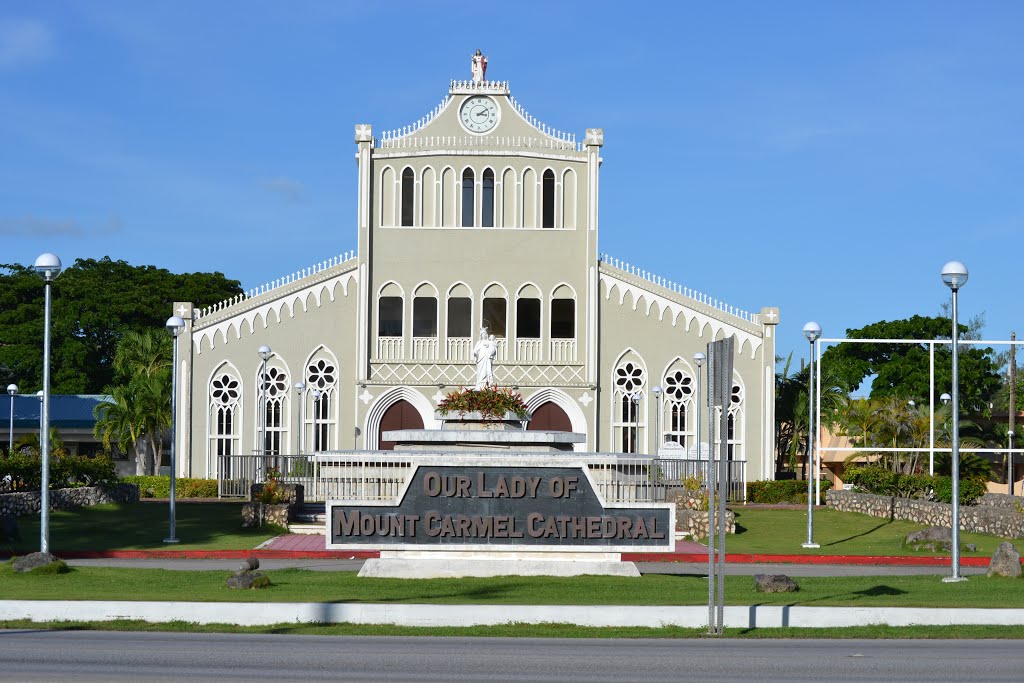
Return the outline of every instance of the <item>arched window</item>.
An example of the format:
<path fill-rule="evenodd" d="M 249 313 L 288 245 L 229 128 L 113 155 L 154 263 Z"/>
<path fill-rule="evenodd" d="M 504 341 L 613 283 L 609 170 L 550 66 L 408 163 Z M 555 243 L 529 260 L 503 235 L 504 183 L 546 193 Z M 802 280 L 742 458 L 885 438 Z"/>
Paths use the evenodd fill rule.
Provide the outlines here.
<path fill-rule="evenodd" d="M 336 430 L 335 407 L 338 372 L 333 360 L 322 357 L 309 361 L 306 370 L 306 395 L 309 402 L 309 408 L 306 412 L 306 430 L 312 437 L 311 441 L 304 439 L 305 443 L 311 444 L 313 452 L 329 449 L 336 438 Z"/>
<path fill-rule="evenodd" d="M 468 338 L 472 336 L 472 299 L 469 297 L 459 297 L 455 296 L 448 299 L 447 304 L 447 327 L 446 331 L 448 338 Z"/>
<path fill-rule="evenodd" d="M 638 361 L 624 360 L 615 368 L 612 378 L 614 387 L 612 412 L 613 446 L 620 453 L 638 453 L 643 440 L 640 407 L 641 391 L 646 382 L 646 373 Z"/>
<path fill-rule="evenodd" d="M 231 456 L 240 454 L 239 441 L 240 427 L 238 423 L 239 407 L 242 391 L 241 383 L 231 371 L 216 372 L 210 382 L 209 391 L 210 414 L 209 419 L 209 455 L 208 470 L 223 479 L 231 478 L 232 465 Z"/>
<path fill-rule="evenodd" d="M 262 434 L 265 424 L 265 439 L 261 452 L 266 455 L 282 455 L 282 444 L 287 442 L 287 424 L 286 413 L 289 383 L 286 372 L 278 367 L 268 366 L 264 377 L 261 370 L 258 376 L 256 388 L 259 394 L 255 405 L 263 407 L 257 409 L 256 429 Z M 259 443 L 259 436 L 255 441 Z M 265 395 L 263 390 L 265 385 Z"/>
<path fill-rule="evenodd" d="M 731 392 L 728 418 L 727 451 L 729 460 L 744 460 L 743 450 L 742 427 L 744 409 L 743 390 L 739 383 L 734 383 Z"/>
<path fill-rule="evenodd" d="M 402 337 L 403 333 L 402 315 L 403 313 L 403 301 L 401 296 L 381 296 L 379 300 L 378 313 L 378 337 Z"/>
<path fill-rule="evenodd" d="M 497 338 L 502 339 L 507 337 L 507 299 L 503 290 L 498 285 L 493 285 L 485 290 L 482 305 L 482 326 Z"/>
<path fill-rule="evenodd" d="M 564 284 L 555 290 L 552 295 L 550 317 L 550 339 L 571 339 L 575 338 L 576 327 L 575 322 L 575 303 L 572 290 Z"/>
<path fill-rule="evenodd" d="M 493 170 L 489 168 L 484 170 L 482 178 L 482 227 L 494 227 L 494 200 L 495 178 Z"/>
<path fill-rule="evenodd" d="M 543 173 L 542 180 L 542 228 L 555 228 L 555 179 L 554 172 L 549 169 Z"/>
<path fill-rule="evenodd" d="M 663 416 L 663 434 L 658 446 L 664 443 L 673 442 L 678 444 L 684 448 L 688 448 L 692 439 L 693 429 L 692 421 L 688 419 L 691 409 L 695 386 L 693 377 L 685 370 L 681 368 L 672 368 L 666 374 L 664 379 Z"/>
<path fill-rule="evenodd" d="M 462 227 L 474 227 L 474 197 L 475 191 L 474 174 L 471 169 L 467 169 L 463 172 L 462 181 L 462 219 L 461 223 Z"/>
<path fill-rule="evenodd" d="M 412 226 L 414 217 L 414 190 L 415 184 L 413 168 L 406 167 L 402 173 L 401 188 L 401 226 Z"/>

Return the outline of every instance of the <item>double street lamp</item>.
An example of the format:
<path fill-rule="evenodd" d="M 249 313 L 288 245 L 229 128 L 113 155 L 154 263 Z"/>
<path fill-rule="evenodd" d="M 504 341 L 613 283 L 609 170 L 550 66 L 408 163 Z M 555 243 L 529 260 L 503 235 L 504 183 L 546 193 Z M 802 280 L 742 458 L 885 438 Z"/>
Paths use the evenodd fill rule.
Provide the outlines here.
<path fill-rule="evenodd" d="M 270 347 L 266 345 L 261 345 L 256 352 L 262 360 L 261 379 L 261 443 L 259 452 L 265 462 L 267 451 L 266 438 L 267 422 L 267 401 L 266 397 L 267 389 L 267 379 L 266 372 L 268 359 L 272 356 L 272 351 Z M 261 463 L 261 466 L 266 463 Z"/>
<path fill-rule="evenodd" d="M 702 352 L 696 352 L 693 357 L 693 361 L 697 368 L 696 375 L 696 404 L 695 427 L 696 459 L 699 463 L 702 457 L 701 440 L 701 409 L 702 401 L 701 394 L 703 366 L 706 361 L 706 355 Z M 705 481 L 707 481 L 710 473 L 706 471 L 705 476 Z"/>
<path fill-rule="evenodd" d="M 651 389 L 655 399 L 655 443 L 654 456 L 658 457 L 662 440 L 660 422 L 662 410 L 662 406 L 661 399 L 663 391 L 661 386 L 656 385 Z"/>
<path fill-rule="evenodd" d="M 40 440 L 41 462 L 40 538 L 40 552 L 49 553 L 49 445 L 50 363 L 51 294 L 51 285 L 54 279 L 59 276 L 62 266 L 60 258 L 48 252 L 39 256 L 34 263 L 34 270 L 45 282 L 44 308 L 43 375 Z"/>
<path fill-rule="evenodd" d="M 176 472 L 177 468 L 176 453 L 177 427 L 177 413 L 176 409 L 178 361 L 177 356 L 177 339 L 185 327 L 185 321 L 180 317 L 175 315 L 166 320 L 166 327 L 172 338 L 172 367 L 171 371 L 172 383 L 171 406 L 171 433 L 170 456 L 170 492 L 169 515 L 169 532 L 168 537 L 164 539 L 163 543 L 176 543 L 180 541 L 176 536 Z"/>
<path fill-rule="evenodd" d="M 959 335 L 957 299 L 959 289 L 968 281 L 968 270 L 961 261 L 949 261 L 942 267 L 941 276 L 944 283 L 951 289 L 952 345 L 952 371 L 951 394 L 952 411 L 951 418 L 951 475 L 952 479 L 951 560 L 951 576 L 943 578 L 943 582 L 957 582 L 965 580 L 960 574 L 959 524 L 959 384 L 958 369 Z"/>
<path fill-rule="evenodd" d="M 805 548 L 820 548 L 819 544 L 815 543 L 813 537 L 813 514 L 814 494 L 813 490 L 815 469 L 814 470 L 815 438 L 815 353 L 815 342 L 821 337 L 822 331 L 821 326 L 816 322 L 812 321 L 805 324 L 803 328 L 803 334 L 810 344 L 810 354 L 808 392 L 808 433 L 807 466 L 806 472 L 808 485 L 807 541 L 801 545 Z"/>

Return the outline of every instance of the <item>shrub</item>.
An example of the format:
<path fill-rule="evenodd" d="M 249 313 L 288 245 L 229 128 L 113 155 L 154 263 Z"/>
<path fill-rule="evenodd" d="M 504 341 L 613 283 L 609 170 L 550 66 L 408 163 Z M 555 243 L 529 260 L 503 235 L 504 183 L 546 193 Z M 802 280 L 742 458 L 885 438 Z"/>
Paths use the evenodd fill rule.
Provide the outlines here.
<path fill-rule="evenodd" d="M 118 480 L 113 461 L 106 455 L 94 457 L 64 455 L 50 459 L 50 489 L 116 484 Z M 41 483 L 41 458 L 38 454 L 16 453 L 0 460 L 0 480 L 10 476 L 11 491 L 39 490 Z"/>
<path fill-rule="evenodd" d="M 123 482 L 138 485 L 141 498 L 168 498 L 170 494 L 170 476 L 139 476 L 133 475 L 120 478 Z M 185 498 L 216 498 L 218 494 L 217 480 L 211 479 L 183 478 L 176 478 L 176 497 Z"/>
<path fill-rule="evenodd" d="M 508 412 L 514 413 L 518 418 L 526 418 L 530 413 L 520 394 L 509 388 L 501 388 L 488 386 L 482 389 L 469 388 L 449 393 L 438 405 L 438 412 L 445 416 L 453 412 L 463 415 L 468 412 L 479 412 L 484 418 L 501 419 Z"/>
<path fill-rule="evenodd" d="M 253 497 L 253 501 L 269 505 L 276 505 L 285 502 L 285 495 L 281 490 L 279 486 L 279 471 L 272 467 L 267 470 L 266 480 Z"/>
<path fill-rule="evenodd" d="M 806 480 L 762 480 L 747 483 L 747 500 L 751 503 L 773 504 L 780 503 L 806 503 L 808 485 Z M 833 486 L 831 481 L 823 480 L 820 482 L 822 494 Z"/>
<path fill-rule="evenodd" d="M 987 491 L 986 479 L 970 477 L 960 479 L 959 499 L 961 505 L 974 505 Z M 952 503 L 952 478 L 948 476 L 935 476 L 934 481 L 934 497 L 937 502 Z"/>
<path fill-rule="evenodd" d="M 902 474 L 877 465 L 870 465 L 859 467 L 852 467 L 846 471 L 846 482 L 866 492 L 874 494 L 904 498 L 927 497 L 935 485 L 934 477 L 924 474 Z"/>

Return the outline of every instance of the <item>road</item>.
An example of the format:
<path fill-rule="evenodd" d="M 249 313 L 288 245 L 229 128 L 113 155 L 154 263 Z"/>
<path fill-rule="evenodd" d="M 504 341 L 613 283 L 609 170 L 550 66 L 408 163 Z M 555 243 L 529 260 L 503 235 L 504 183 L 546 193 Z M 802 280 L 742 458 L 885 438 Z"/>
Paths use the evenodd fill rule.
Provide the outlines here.
<path fill-rule="evenodd" d="M 604 640 L 400 637 L 342 637 L 275 635 L 44 631 L 0 631 L 0 678 L 21 681 L 176 681 L 272 680 L 277 681 L 392 681 L 557 682 L 581 680 L 594 683 L 682 681 L 731 682 L 755 679 L 759 683 L 874 681 L 926 682 L 955 681 L 1020 682 L 1022 661 L 1018 641 L 712 640 Z"/>

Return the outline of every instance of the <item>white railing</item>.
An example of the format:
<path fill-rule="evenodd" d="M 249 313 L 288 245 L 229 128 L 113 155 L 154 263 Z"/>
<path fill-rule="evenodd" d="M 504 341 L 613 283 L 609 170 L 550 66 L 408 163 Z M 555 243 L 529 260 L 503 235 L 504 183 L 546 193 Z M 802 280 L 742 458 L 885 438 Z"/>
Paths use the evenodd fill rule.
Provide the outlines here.
<path fill-rule="evenodd" d="M 540 339 L 517 339 L 516 346 L 516 362 L 523 363 L 537 363 L 542 362 L 542 345 Z"/>
<path fill-rule="evenodd" d="M 517 149 L 564 151 L 582 151 L 582 145 L 551 138 L 536 138 L 528 136 L 470 136 L 466 135 L 446 136 L 425 136 L 411 137 L 407 135 L 401 137 L 377 139 L 374 146 L 381 149 L 397 149 L 482 148 L 502 150 Z"/>
<path fill-rule="evenodd" d="M 450 94 L 497 94 L 504 95 L 509 93 L 509 86 L 508 81 L 491 81 L 457 80 L 453 79 L 450 83 Z"/>
<path fill-rule="evenodd" d="M 552 339 L 550 342 L 550 362 L 555 363 L 576 363 L 577 343 L 575 339 Z"/>
<path fill-rule="evenodd" d="M 451 361 L 470 361 L 472 353 L 473 341 L 471 337 L 449 337 L 447 340 L 447 353 L 446 360 Z"/>
<path fill-rule="evenodd" d="M 760 315 L 730 305 L 699 291 L 681 285 L 603 253 L 599 258 L 600 262 L 617 268 L 628 274 L 656 285 L 662 287 L 700 303 L 741 319 L 756 324 L 760 324 Z"/>
<path fill-rule="evenodd" d="M 438 352 L 438 341 L 436 337 L 413 337 L 412 342 L 412 349 L 413 353 L 412 358 L 418 361 L 436 361 Z"/>
<path fill-rule="evenodd" d="M 525 109 L 515 98 L 510 95 L 508 99 L 510 103 L 518 114 L 530 125 L 546 136 L 553 138 L 570 146 L 581 152 L 584 147 L 576 142 L 575 134 L 561 131 L 556 129 L 541 122 L 535 117 L 528 113 Z"/>
<path fill-rule="evenodd" d="M 377 359 L 384 360 L 395 361 L 404 359 L 404 341 L 402 337 L 378 337 Z"/>
<path fill-rule="evenodd" d="M 275 279 L 239 294 L 207 307 L 196 309 L 195 319 L 198 320 L 211 314 L 217 313 L 231 306 L 282 287 L 346 262 L 355 258 L 356 254 L 354 250 L 350 250 L 329 259 L 316 263 L 309 267 L 301 269 L 283 277 Z"/>
<path fill-rule="evenodd" d="M 306 491 L 311 490 L 315 475 L 315 465 L 312 455 L 230 455 L 217 457 L 218 476 L 218 496 L 223 497 L 238 497 L 249 498 L 251 485 L 265 482 L 267 473 L 272 467 L 278 471 L 278 482 L 293 484 L 303 484 Z"/>
<path fill-rule="evenodd" d="M 415 123 L 395 129 L 383 132 L 379 140 L 381 146 L 394 146 L 389 144 L 399 138 L 413 134 L 426 126 L 444 110 L 452 99 L 449 95 L 426 115 L 417 120 Z"/>

